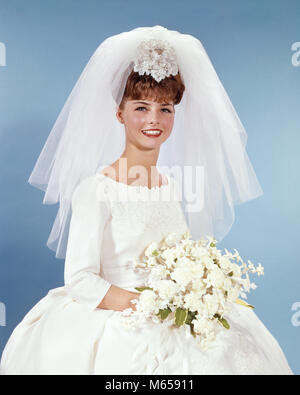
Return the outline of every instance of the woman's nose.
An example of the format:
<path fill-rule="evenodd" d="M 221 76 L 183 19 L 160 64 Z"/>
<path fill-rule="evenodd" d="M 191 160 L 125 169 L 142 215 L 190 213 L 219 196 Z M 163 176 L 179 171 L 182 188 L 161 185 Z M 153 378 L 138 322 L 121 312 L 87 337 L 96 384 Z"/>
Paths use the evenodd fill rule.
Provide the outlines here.
<path fill-rule="evenodd" d="M 160 116 L 159 115 L 156 111 L 152 111 L 154 112 L 150 112 L 149 115 L 149 123 L 152 124 L 159 123 Z"/>

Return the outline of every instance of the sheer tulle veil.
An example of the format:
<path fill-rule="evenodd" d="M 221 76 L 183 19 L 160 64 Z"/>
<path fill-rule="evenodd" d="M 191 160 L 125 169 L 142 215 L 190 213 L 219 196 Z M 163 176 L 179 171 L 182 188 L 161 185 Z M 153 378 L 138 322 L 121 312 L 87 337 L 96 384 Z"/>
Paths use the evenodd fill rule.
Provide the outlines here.
<path fill-rule="evenodd" d="M 164 173 L 169 173 L 177 182 L 181 192 L 181 204 L 193 238 L 210 235 L 221 241 L 228 232 L 234 221 L 234 205 L 242 203 L 260 196 L 263 192 L 246 152 L 247 134 L 204 48 L 199 40 L 193 36 L 168 29 L 161 26 L 141 27 L 106 38 L 96 50 L 85 67 L 62 109 L 50 133 L 28 180 L 30 184 L 44 191 L 43 204 L 59 204 L 58 212 L 46 245 L 55 252 L 57 258 L 65 258 L 71 214 L 71 202 L 73 191 L 82 179 L 96 173 L 99 169 L 112 163 L 118 159 L 124 150 L 125 142 L 124 126 L 120 124 L 115 115 L 118 106 L 122 98 L 127 79 L 133 68 L 137 46 L 144 40 L 156 39 L 165 40 L 174 48 L 180 74 L 185 86 L 185 91 L 181 102 L 176 106 L 174 126 L 169 139 L 162 145 L 157 166 Z"/>

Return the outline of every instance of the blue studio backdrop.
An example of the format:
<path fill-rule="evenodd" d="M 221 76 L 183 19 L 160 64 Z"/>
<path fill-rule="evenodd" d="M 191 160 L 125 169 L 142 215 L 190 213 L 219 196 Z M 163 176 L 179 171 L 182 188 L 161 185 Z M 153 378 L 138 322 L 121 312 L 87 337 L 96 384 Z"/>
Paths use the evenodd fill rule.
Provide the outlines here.
<path fill-rule="evenodd" d="M 294 372 L 300 374 L 300 269 L 298 251 L 300 230 L 299 219 L 299 154 L 300 44 L 300 0 L 186 0 L 172 0 L 144 2 L 136 0 L 0 0 L 0 211 L 0 355 L 12 331 L 25 315 L 50 289 L 63 285 L 64 261 L 56 258 L 46 244 L 57 210 L 57 205 L 42 205 L 43 192 L 29 185 L 27 181 L 43 145 L 65 101 L 92 53 L 106 37 L 141 26 L 161 25 L 167 28 L 196 36 L 203 44 L 248 134 L 247 150 L 264 192 L 263 196 L 236 207 L 236 220 L 231 230 L 218 247 L 238 250 L 241 256 L 264 266 L 265 276 L 253 279 L 259 287 L 248 296 L 248 301 L 256 307 L 256 313 L 281 345 Z"/>

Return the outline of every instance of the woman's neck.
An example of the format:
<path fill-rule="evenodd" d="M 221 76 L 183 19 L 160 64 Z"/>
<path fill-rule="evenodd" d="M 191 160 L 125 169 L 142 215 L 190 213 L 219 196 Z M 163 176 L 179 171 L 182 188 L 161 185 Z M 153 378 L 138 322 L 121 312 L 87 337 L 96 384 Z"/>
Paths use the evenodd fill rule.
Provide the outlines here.
<path fill-rule="evenodd" d="M 146 164 L 145 163 L 141 164 L 135 161 L 131 161 L 123 154 L 118 160 L 109 166 L 109 168 L 103 169 L 102 173 L 104 173 L 116 181 L 124 183 L 129 185 L 134 182 L 136 185 L 147 186 L 148 188 L 152 188 L 156 186 L 160 187 L 162 185 L 166 184 L 166 181 L 164 181 L 163 177 L 158 171 L 156 167 L 156 163 Z"/>

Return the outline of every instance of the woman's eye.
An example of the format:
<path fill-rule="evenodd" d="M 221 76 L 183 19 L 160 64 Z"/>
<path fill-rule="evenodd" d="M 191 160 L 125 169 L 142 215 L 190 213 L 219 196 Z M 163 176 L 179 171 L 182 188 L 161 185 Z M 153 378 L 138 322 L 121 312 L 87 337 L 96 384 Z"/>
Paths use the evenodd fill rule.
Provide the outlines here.
<path fill-rule="evenodd" d="M 140 107 L 136 108 L 136 110 L 145 109 L 147 108 L 144 107 Z M 165 110 L 169 113 L 170 113 L 172 112 L 168 109 L 165 108 L 161 110 L 165 111 L 163 110 Z"/>

